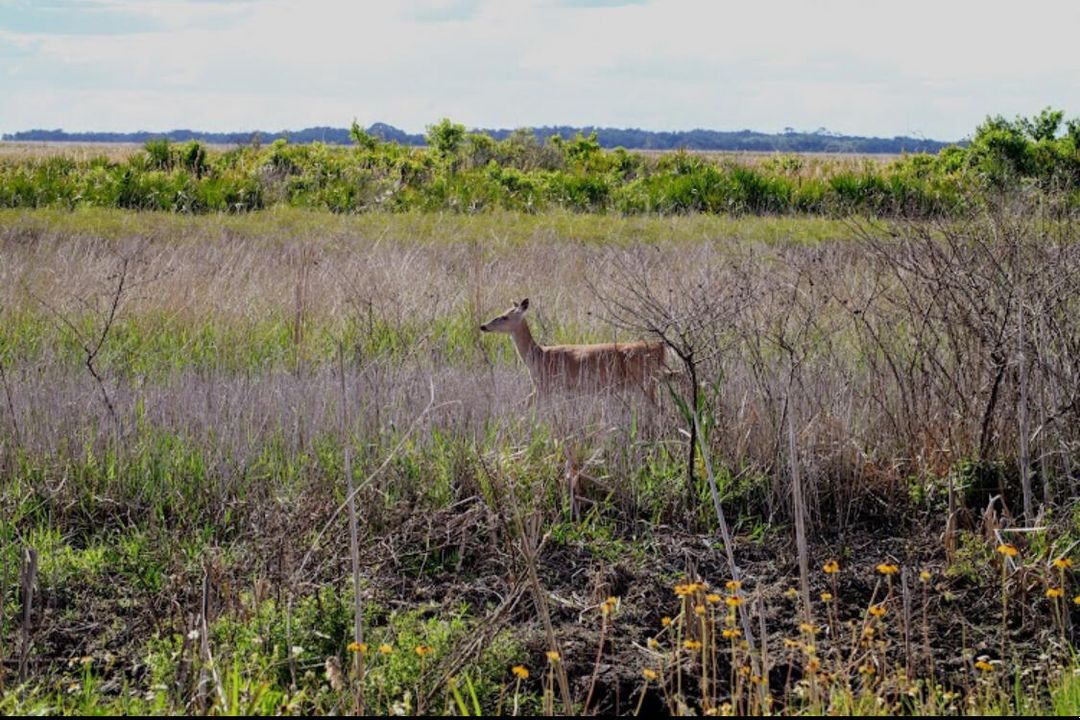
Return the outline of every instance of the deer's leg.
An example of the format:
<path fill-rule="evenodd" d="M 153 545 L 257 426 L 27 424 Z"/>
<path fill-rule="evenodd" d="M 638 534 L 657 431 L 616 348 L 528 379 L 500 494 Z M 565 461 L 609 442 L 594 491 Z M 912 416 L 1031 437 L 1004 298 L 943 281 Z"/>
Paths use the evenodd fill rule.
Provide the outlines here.
<path fill-rule="evenodd" d="M 649 401 L 651 406 L 655 409 L 659 407 L 657 399 L 657 383 L 654 381 L 647 381 L 644 385 L 643 389 L 646 397 Z"/>

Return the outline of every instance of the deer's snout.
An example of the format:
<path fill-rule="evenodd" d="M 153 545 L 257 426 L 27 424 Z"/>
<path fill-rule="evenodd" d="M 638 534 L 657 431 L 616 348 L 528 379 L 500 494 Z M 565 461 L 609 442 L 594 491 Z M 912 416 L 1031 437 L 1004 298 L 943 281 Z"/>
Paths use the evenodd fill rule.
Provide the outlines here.
<path fill-rule="evenodd" d="M 487 324 L 482 324 L 479 329 L 483 332 L 490 332 L 489 328 Z"/>

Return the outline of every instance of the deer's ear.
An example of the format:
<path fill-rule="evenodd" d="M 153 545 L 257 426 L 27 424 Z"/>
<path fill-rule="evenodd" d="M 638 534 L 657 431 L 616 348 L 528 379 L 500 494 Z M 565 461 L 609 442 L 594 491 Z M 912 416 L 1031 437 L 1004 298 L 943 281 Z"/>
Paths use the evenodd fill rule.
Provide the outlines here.
<path fill-rule="evenodd" d="M 523 311 L 528 309 L 529 303 L 529 302 L 528 298 L 526 298 L 521 301 L 519 305 L 519 309 Z"/>

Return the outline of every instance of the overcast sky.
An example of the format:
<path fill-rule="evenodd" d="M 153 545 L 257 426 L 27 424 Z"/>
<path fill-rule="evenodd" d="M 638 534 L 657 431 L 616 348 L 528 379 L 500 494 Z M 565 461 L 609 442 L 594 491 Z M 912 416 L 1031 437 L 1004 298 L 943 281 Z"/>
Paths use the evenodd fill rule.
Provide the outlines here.
<path fill-rule="evenodd" d="M 389 0 L 0 0 L 0 131 L 51 128 L 124 131 L 187 128 L 216 131 L 274 130 L 383 121 L 415 133 L 444 116 L 472 127 L 513 127 L 557 124 L 638 127 L 652 130 L 825 128 L 847 134 L 890 136 L 903 134 L 950 140 L 966 137 L 987 114 L 1030 115 L 1049 105 L 1080 115 L 1080 0 L 907 0 L 903 2 L 871 0 Z"/>

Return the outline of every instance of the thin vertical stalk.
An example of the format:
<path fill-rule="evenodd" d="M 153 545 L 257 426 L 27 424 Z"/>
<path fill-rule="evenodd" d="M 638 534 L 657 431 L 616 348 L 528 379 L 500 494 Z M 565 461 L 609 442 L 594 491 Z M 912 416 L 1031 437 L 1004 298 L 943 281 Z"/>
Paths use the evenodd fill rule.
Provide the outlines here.
<path fill-rule="evenodd" d="M 804 612 L 804 621 L 811 624 L 810 608 L 809 569 L 807 535 L 805 520 L 806 512 L 799 469 L 792 406 L 789 387 L 787 418 L 789 462 L 791 474 L 793 505 L 795 524 L 796 541 L 800 580 L 800 591 Z"/>
<path fill-rule="evenodd" d="M 1029 523 L 1034 522 L 1034 506 L 1032 494 L 1030 466 L 1029 445 L 1030 431 L 1028 413 L 1028 370 L 1025 352 L 1025 297 L 1024 284 L 1021 279 L 1019 291 L 1018 314 L 1018 342 L 1017 354 L 1019 385 L 1018 413 L 1019 449 L 1019 467 L 1022 485 L 1025 520 Z"/>
<path fill-rule="evenodd" d="M 722 506 L 719 493 L 711 463 L 710 455 L 702 439 L 698 416 L 696 412 L 692 416 L 692 425 L 695 431 L 703 461 L 705 465 L 706 474 L 711 496 L 720 530 L 730 574 L 733 580 L 741 582 L 741 574 L 735 560 L 733 549 L 734 543 Z M 743 632 L 747 642 L 751 657 L 756 665 L 756 655 L 754 634 L 745 602 L 738 607 Z"/>
<path fill-rule="evenodd" d="M 354 641 L 359 649 L 363 642 L 363 603 L 361 591 L 358 527 L 352 469 L 351 446 L 349 431 L 348 396 L 346 390 L 344 367 L 344 353 L 342 345 L 339 341 L 338 348 L 340 393 L 341 397 L 341 423 L 340 434 L 343 447 L 343 460 L 347 494 L 347 507 L 350 537 L 350 552 L 354 597 Z M 364 714 L 363 683 L 364 656 L 362 652 L 353 652 L 354 658 L 354 671 L 357 680 L 356 701 L 356 714 Z"/>
<path fill-rule="evenodd" d="M 25 547 L 24 558 L 22 569 L 21 586 L 22 606 L 23 614 L 21 632 L 21 644 L 18 668 L 18 676 L 20 681 L 25 680 L 30 651 L 32 614 L 34 595 L 34 588 L 37 580 L 38 562 L 37 550 L 31 547 Z"/>

